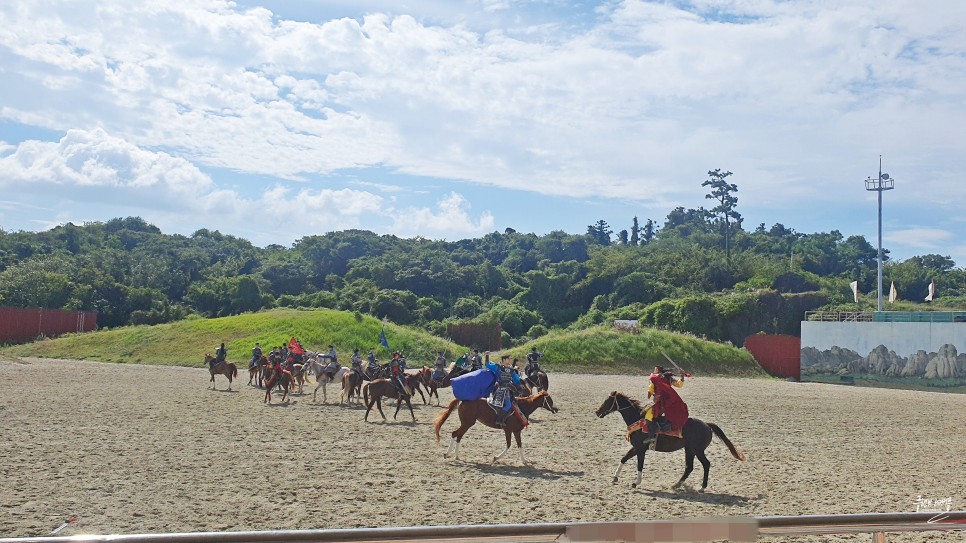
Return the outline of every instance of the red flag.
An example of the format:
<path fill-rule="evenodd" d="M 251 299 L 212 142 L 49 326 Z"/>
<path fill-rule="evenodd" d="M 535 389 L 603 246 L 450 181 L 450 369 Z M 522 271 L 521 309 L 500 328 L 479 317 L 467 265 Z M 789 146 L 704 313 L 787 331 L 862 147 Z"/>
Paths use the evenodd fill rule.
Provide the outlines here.
<path fill-rule="evenodd" d="M 289 349 L 290 353 L 297 354 L 305 354 L 305 352 L 299 341 L 294 337 L 292 337 L 289 344 Z"/>

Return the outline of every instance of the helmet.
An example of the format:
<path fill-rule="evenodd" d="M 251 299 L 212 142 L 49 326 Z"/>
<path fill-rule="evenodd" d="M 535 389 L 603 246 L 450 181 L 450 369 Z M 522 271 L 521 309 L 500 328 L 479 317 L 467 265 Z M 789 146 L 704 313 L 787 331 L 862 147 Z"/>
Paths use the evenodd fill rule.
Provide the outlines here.
<path fill-rule="evenodd" d="M 669 379 L 673 377 L 674 373 L 671 371 L 663 371 L 661 374 L 662 377 L 666 379 Z"/>

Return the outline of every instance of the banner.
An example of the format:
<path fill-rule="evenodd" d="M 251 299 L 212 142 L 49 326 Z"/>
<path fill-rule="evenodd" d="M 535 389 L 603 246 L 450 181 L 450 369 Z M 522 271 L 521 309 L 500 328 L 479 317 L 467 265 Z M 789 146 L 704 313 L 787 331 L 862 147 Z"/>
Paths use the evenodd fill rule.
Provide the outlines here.
<path fill-rule="evenodd" d="M 898 298 L 897 291 L 894 282 L 892 282 L 890 290 L 889 300 L 887 300 L 891 303 L 895 303 Z"/>
<path fill-rule="evenodd" d="M 385 323 L 383 323 L 383 326 L 380 335 L 379 341 L 380 345 L 384 346 L 387 350 L 391 350 L 385 333 Z"/>
<path fill-rule="evenodd" d="M 854 281 L 850 283 L 850 286 L 853 292 L 854 298 L 855 303 L 858 303 L 858 281 Z"/>
<path fill-rule="evenodd" d="M 935 294 L 935 285 L 934 280 L 929 284 L 928 289 L 928 295 L 925 297 L 925 301 L 933 301 Z"/>
<path fill-rule="evenodd" d="M 305 351 L 298 340 L 294 337 L 292 337 L 289 343 L 289 352 L 293 354 L 305 354 Z"/>

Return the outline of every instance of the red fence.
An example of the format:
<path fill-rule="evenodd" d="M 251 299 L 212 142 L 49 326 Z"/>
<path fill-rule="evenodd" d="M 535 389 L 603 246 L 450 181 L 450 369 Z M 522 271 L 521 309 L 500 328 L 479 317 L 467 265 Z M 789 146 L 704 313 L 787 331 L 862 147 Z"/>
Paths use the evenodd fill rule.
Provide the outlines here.
<path fill-rule="evenodd" d="M 744 342 L 744 348 L 750 352 L 759 364 L 771 375 L 785 378 L 792 377 L 800 381 L 801 361 L 801 341 L 798 337 L 787 335 L 772 335 L 758 334 L 747 337 Z"/>
<path fill-rule="evenodd" d="M 72 332 L 85 332 L 94 330 L 97 326 L 97 311 L 72 311 L 53 309 L 23 308 L 8 308 L 0 308 L 0 343 L 19 343 L 29 341 L 41 337 L 53 337 Z"/>

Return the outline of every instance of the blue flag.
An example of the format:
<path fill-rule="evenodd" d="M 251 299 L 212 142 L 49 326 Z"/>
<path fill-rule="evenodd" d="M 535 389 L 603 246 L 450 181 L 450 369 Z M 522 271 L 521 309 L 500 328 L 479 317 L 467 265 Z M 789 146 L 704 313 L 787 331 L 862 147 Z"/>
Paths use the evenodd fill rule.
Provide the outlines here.
<path fill-rule="evenodd" d="M 383 323 L 383 327 L 382 330 L 380 334 L 379 343 L 383 346 L 389 351 L 390 347 L 385 333 L 385 326 Z"/>

